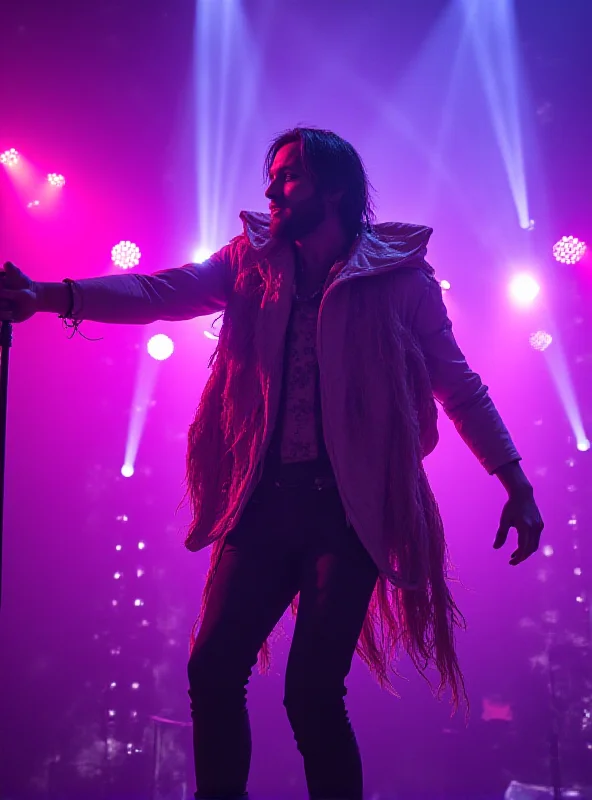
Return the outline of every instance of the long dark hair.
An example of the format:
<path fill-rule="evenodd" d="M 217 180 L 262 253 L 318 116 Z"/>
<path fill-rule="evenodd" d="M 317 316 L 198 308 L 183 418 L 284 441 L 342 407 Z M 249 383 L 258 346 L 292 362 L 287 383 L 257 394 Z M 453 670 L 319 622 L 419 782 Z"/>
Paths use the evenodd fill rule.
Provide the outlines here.
<path fill-rule="evenodd" d="M 342 223 L 347 233 L 353 238 L 361 232 L 364 227 L 370 229 L 374 220 L 374 208 L 371 196 L 373 189 L 369 181 L 362 159 L 352 145 L 331 131 L 313 128 L 297 127 L 279 134 L 270 144 L 264 161 L 264 178 L 269 180 L 272 163 L 277 153 L 283 146 L 295 142 L 300 143 L 302 164 L 320 192 L 344 191 L 338 206 L 338 212 Z"/>

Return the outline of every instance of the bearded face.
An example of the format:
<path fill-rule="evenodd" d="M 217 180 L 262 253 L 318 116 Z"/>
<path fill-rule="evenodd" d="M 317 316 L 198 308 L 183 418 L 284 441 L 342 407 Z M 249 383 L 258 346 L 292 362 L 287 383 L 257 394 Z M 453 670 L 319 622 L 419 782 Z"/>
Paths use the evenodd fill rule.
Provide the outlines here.
<path fill-rule="evenodd" d="M 326 217 L 325 202 L 302 165 L 299 143 L 295 142 L 286 145 L 279 149 L 273 161 L 270 171 L 270 182 L 265 195 L 270 201 L 271 224 L 270 229 L 273 237 L 295 242 L 313 232 Z"/>

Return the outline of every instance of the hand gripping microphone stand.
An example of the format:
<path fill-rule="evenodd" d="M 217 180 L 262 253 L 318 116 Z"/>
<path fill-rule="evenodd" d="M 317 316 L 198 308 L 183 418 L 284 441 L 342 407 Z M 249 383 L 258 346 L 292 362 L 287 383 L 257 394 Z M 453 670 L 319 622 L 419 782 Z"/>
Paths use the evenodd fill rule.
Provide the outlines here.
<path fill-rule="evenodd" d="M 6 436 L 7 410 L 9 363 L 9 353 L 12 342 L 12 325 L 9 321 L 3 320 L 0 327 L 0 608 L 2 600 L 2 561 L 4 514 L 5 470 Z"/>

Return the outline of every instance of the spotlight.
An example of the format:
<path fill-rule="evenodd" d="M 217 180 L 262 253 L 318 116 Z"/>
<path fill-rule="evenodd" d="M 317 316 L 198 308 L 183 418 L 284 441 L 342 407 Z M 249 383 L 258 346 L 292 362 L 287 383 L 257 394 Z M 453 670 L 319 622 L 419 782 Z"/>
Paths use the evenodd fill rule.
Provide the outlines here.
<path fill-rule="evenodd" d="M 576 237 L 570 236 L 563 236 L 553 247 L 553 255 L 558 262 L 568 264 L 574 264 L 580 261 L 586 251 L 586 244 Z"/>
<path fill-rule="evenodd" d="M 39 206 L 40 205 L 40 201 L 39 200 L 35 200 L 28 203 L 27 204 L 27 208 L 34 208 Z"/>
<path fill-rule="evenodd" d="M 536 280 L 532 275 L 526 273 L 522 273 L 515 276 L 511 281 L 509 287 L 509 291 L 512 298 L 516 304 L 525 307 L 531 304 L 539 294 L 540 290 L 540 286 Z"/>
<path fill-rule="evenodd" d="M 591 445 L 590 441 L 586 438 L 583 439 L 577 442 L 577 447 L 578 451 L 582 452 L 586 452 L 590 450 Z"/>
<path fill-rule="evenodd" d="M 16 165 L 20 159 L 20 155 L 14 147 L 0 154 L 0 163 L 10 167 Z"/>
<path fill-rule="evenodd" d="M 150 356 L 156 360 L 161 361 L 168 359 L 172 354 L 174 350 L 174 345 L 171 339 L 166 334 L 156 334 L 150 338 L 147 344 L 147 350 Z"/>
<path fill-rule="evenodd" d="M 214 251 L 212 249 L 205 246 L 201 246 L 196 249 L 193 255 L 194 263 L 200 264 L 204 262 L 210 258 Z"/>
<path fill-rule="evenodd" d="M 122 476 L 128 478 L 133 476 L 134 474 L 134 466 L 131 464 L 124 464 L 121 469 L 121 472 Z"/>
<path fill-rule="evenodd" d="M 449 281 L 444 279 L 440 281 L 440 286 L 441 288 L 444 292 L 450 290 L 451 286 L 450 282 Z"/>
<path fill-rule="evenodd" d="M 111 255 L 113 263 L 117 266 L 123 269 L 130 269 L 138 265 L 141 257 L 141 252 L 138 246 L 128 240 L 120 242 L 112 248 Z"/>
<path fill-rule="evenodd" d="M 56 173 L 50 173 L 47 177 L 48 183 L 52 186 L 58 188 L 62 188 L 65 184 L 65 179 L 63 175 Z"/>
<path fill-rule="evenodd" d="M 552 336 L 548 332 L 540 330 L 530 335 L 529 340 L 530 344 L 536 351 L 544 351 L 549 347 L 553 340 Z"/>

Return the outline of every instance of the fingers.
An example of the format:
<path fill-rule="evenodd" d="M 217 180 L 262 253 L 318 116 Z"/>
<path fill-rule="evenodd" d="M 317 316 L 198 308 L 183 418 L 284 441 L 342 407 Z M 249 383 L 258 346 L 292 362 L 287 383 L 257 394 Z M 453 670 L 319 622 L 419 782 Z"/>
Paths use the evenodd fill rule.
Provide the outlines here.
<path fill-rule="evenodd" d="M 523 562 L 535 553 L 538 549 L 543 526 L 542 519 L 526 525 L 520 525 L 518 528 L 518 547 L 511 555 L 509 563 L 511 566 L 515 566 Z"/>
<path fill-rule="evenodd" d="M 502 521 L 496 535 L 493 545 L 494 549 L 500 549 L 506 543 L 509 532 L 511 526 L 502 520 Z"/>

